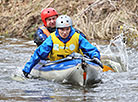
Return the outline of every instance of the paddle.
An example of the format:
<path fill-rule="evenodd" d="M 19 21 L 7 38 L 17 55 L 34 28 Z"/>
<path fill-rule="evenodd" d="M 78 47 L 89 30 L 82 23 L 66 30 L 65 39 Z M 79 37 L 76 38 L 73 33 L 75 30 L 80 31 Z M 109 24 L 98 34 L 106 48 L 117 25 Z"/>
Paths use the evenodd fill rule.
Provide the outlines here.
<path fill-rule="evenodd" d="M 113 72 L 115 72 L 112 68 L 106 65 L 103 65 L 99 59 L 97 58 L 93 58 L 92 61 L 93 62 L 99 65 L 103 70 L 103 72 L 105 72 L 111 70 Z"/>
<path fill-rule="evenodd" d="M 54 64 L 62 63 L 63 62 L 72 60 L 72 57 L 68 57 L 66 58 L 54 61 L 51 61 L 44 64 L 44 63 L 39 62 L 39 64 L 42 64 L 42 66 L 46 66 Z"/>
<path fill-rule="evenodd" d="M 66 58 L 54 61 L 51 61 L 45 64 L 42 63 L 43 66 L 48 66 L 49 65 L 61 63 L 67 61 L 69 61 L 75 59 L 80 59 L 84 61 L 89 61 L 94 63 L 100 66 L 103 70 L 103 72 L 105 72 L 111 70 L 113 72 L 115 72 L 112 68 L 106 65 L 103 65 L 99 59 L 97 58 L 90 59 L 83 56 L 81 56 L 74 54 L 76 55 L 66 57 Z M 40 64 L 41 64 L 41 63 L 40 62 Z"/>
<path fill-rule="evenodd" d="M 103 65 L 103 72 L 105 72 L 111 70 L 113 72 L 115 72 L 112 68 L 106 65 Z"/>
<path fill-rule="evenodd" d="M 105 72 L 111 70 L 113 72 L 115 72 L 112 68 L 106 65 L 103 65 L 99 59 L 97 58 L 90 59 L 86 58 L 84 59 L 91 62 L 95 62 L 94 63 L 99 65 L 103 70 L 103 72 Z"/>

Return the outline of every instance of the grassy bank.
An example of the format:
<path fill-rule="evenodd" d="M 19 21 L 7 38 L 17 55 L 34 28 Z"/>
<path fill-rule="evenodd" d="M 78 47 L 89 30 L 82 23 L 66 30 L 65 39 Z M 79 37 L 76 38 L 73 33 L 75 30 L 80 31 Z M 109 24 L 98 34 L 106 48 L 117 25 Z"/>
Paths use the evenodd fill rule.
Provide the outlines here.
<path fill-rule="evenodd" d="M 64 14 L 70 15 L 73 20 L 74 27 L 80 30 L 87 35 L 90 41 L 97 39 L 109 40 L 113 38 L 117 35 L 121 33 L 120 29 L 120 26 L 126 25 L 128 26 L 127 30 L 131 30 L 128 28 L 135 29 L 135 34 L 130 34 L 126 34 L 128 37 L 127 41 L 132 41 L 131 36 L 135 36 L 133 38 L 137 37 L 138 25 L 138 1 L 136 0 L 106 0 L 54 0 L 1 0 L 0 3 L 0 35 L 3 35 L 11 37 L 21 37 L 25 38 L 32 39 L 33 35 L 37 29 L 42 23 L 40 16 L 40 13 L 42 9 L 48 7 L 52 7 L 56 9 L 59 13 Z"/>

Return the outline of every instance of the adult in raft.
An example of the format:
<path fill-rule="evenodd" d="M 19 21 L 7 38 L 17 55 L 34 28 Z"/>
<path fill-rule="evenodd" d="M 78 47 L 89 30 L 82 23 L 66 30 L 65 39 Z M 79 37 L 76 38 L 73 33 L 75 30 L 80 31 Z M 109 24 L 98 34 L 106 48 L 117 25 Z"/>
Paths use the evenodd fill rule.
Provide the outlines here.
<path fill-rule="evenodd" d="M 56 31 L 56 20 L 59 15 L 57 11 L 53 8 L 45 8 L 47 9 L 43 9 L 41 13 L 41 17 L 43 24 L 43 25 L 39 27 L 34 35 L 34 44 L 35 42 L 37 46 L 40 46 L 44 41 L 45 40 L 47 39 L 50 34 L 51 33 L 55 31 Z M 76 29 L 75 28 L 75 32 L 80 33 L 85 39 L 86 37 L 83 33 Z"/>
<path fill-rule="evenodd" d="M 72 21 L 70 17 L 66 15 L 60 15 L 56 20 L 56 31 L 50 34 L 50 36 L 35 50 L 33 55 L 31 56 L 30 60 L 26 63 L 24 68 L 23 69 L 23 73 L 25 77 L 28 77 L 28 75 L 31 71 L 34 66 L 41 60 L 45 60 L 49 55 L 49 59 L 52 61 L 58 60 L 64 58 L 69 55 L 73 53 L 73 52 L 80 53 L 80 49 L 82 50 L 83 54 L 85 54 L 91 58 L 95 58 L 99 60 L 100 60 L 100 53 L 96 47 L 89 43 L 87 39 L 86 39 L 80 34 L 76 32 L 72 26 Z"/>

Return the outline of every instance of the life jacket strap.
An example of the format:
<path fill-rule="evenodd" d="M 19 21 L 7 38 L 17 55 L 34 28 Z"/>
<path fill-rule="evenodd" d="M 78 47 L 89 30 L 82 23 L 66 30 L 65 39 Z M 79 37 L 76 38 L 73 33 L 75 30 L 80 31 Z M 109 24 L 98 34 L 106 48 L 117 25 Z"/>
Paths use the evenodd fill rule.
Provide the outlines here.
<path fill-rule="evenodd" d="M 39 27 L 47 37 L 50 36 L 50 33 L 45 26 L 40 26 L 42 27 Z"/>

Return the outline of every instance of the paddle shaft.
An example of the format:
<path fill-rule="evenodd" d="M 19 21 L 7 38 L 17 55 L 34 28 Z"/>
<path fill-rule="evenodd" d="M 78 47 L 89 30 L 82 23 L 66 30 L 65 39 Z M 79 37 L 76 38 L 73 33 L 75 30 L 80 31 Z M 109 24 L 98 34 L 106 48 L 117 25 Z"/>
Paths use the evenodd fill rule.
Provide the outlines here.
<path fill-rule="evenodd" d="M 114 72 L 115 72 L 113 69 L 108 66 L 102 64 L 100 60 L 97 58 L 90 59 L 85 57 L 83 57 L 77 56 L 79 57 L 73 56 L 69 56 L 66 58 L 55 61 L 49 62 L 45 64 L 42 63 L 42 66 L 46 66 L 54 64 L 63 63 L 61 62 L 69 61 L 75 59 L 80 59 L 83 61 L 81 62 L 89 61 L 94 63 L 100 66 L 103 70 L 103 72 L 110 70 Z M 40 62 L 40 64 L 41 64 L 41 63 Z"/>

